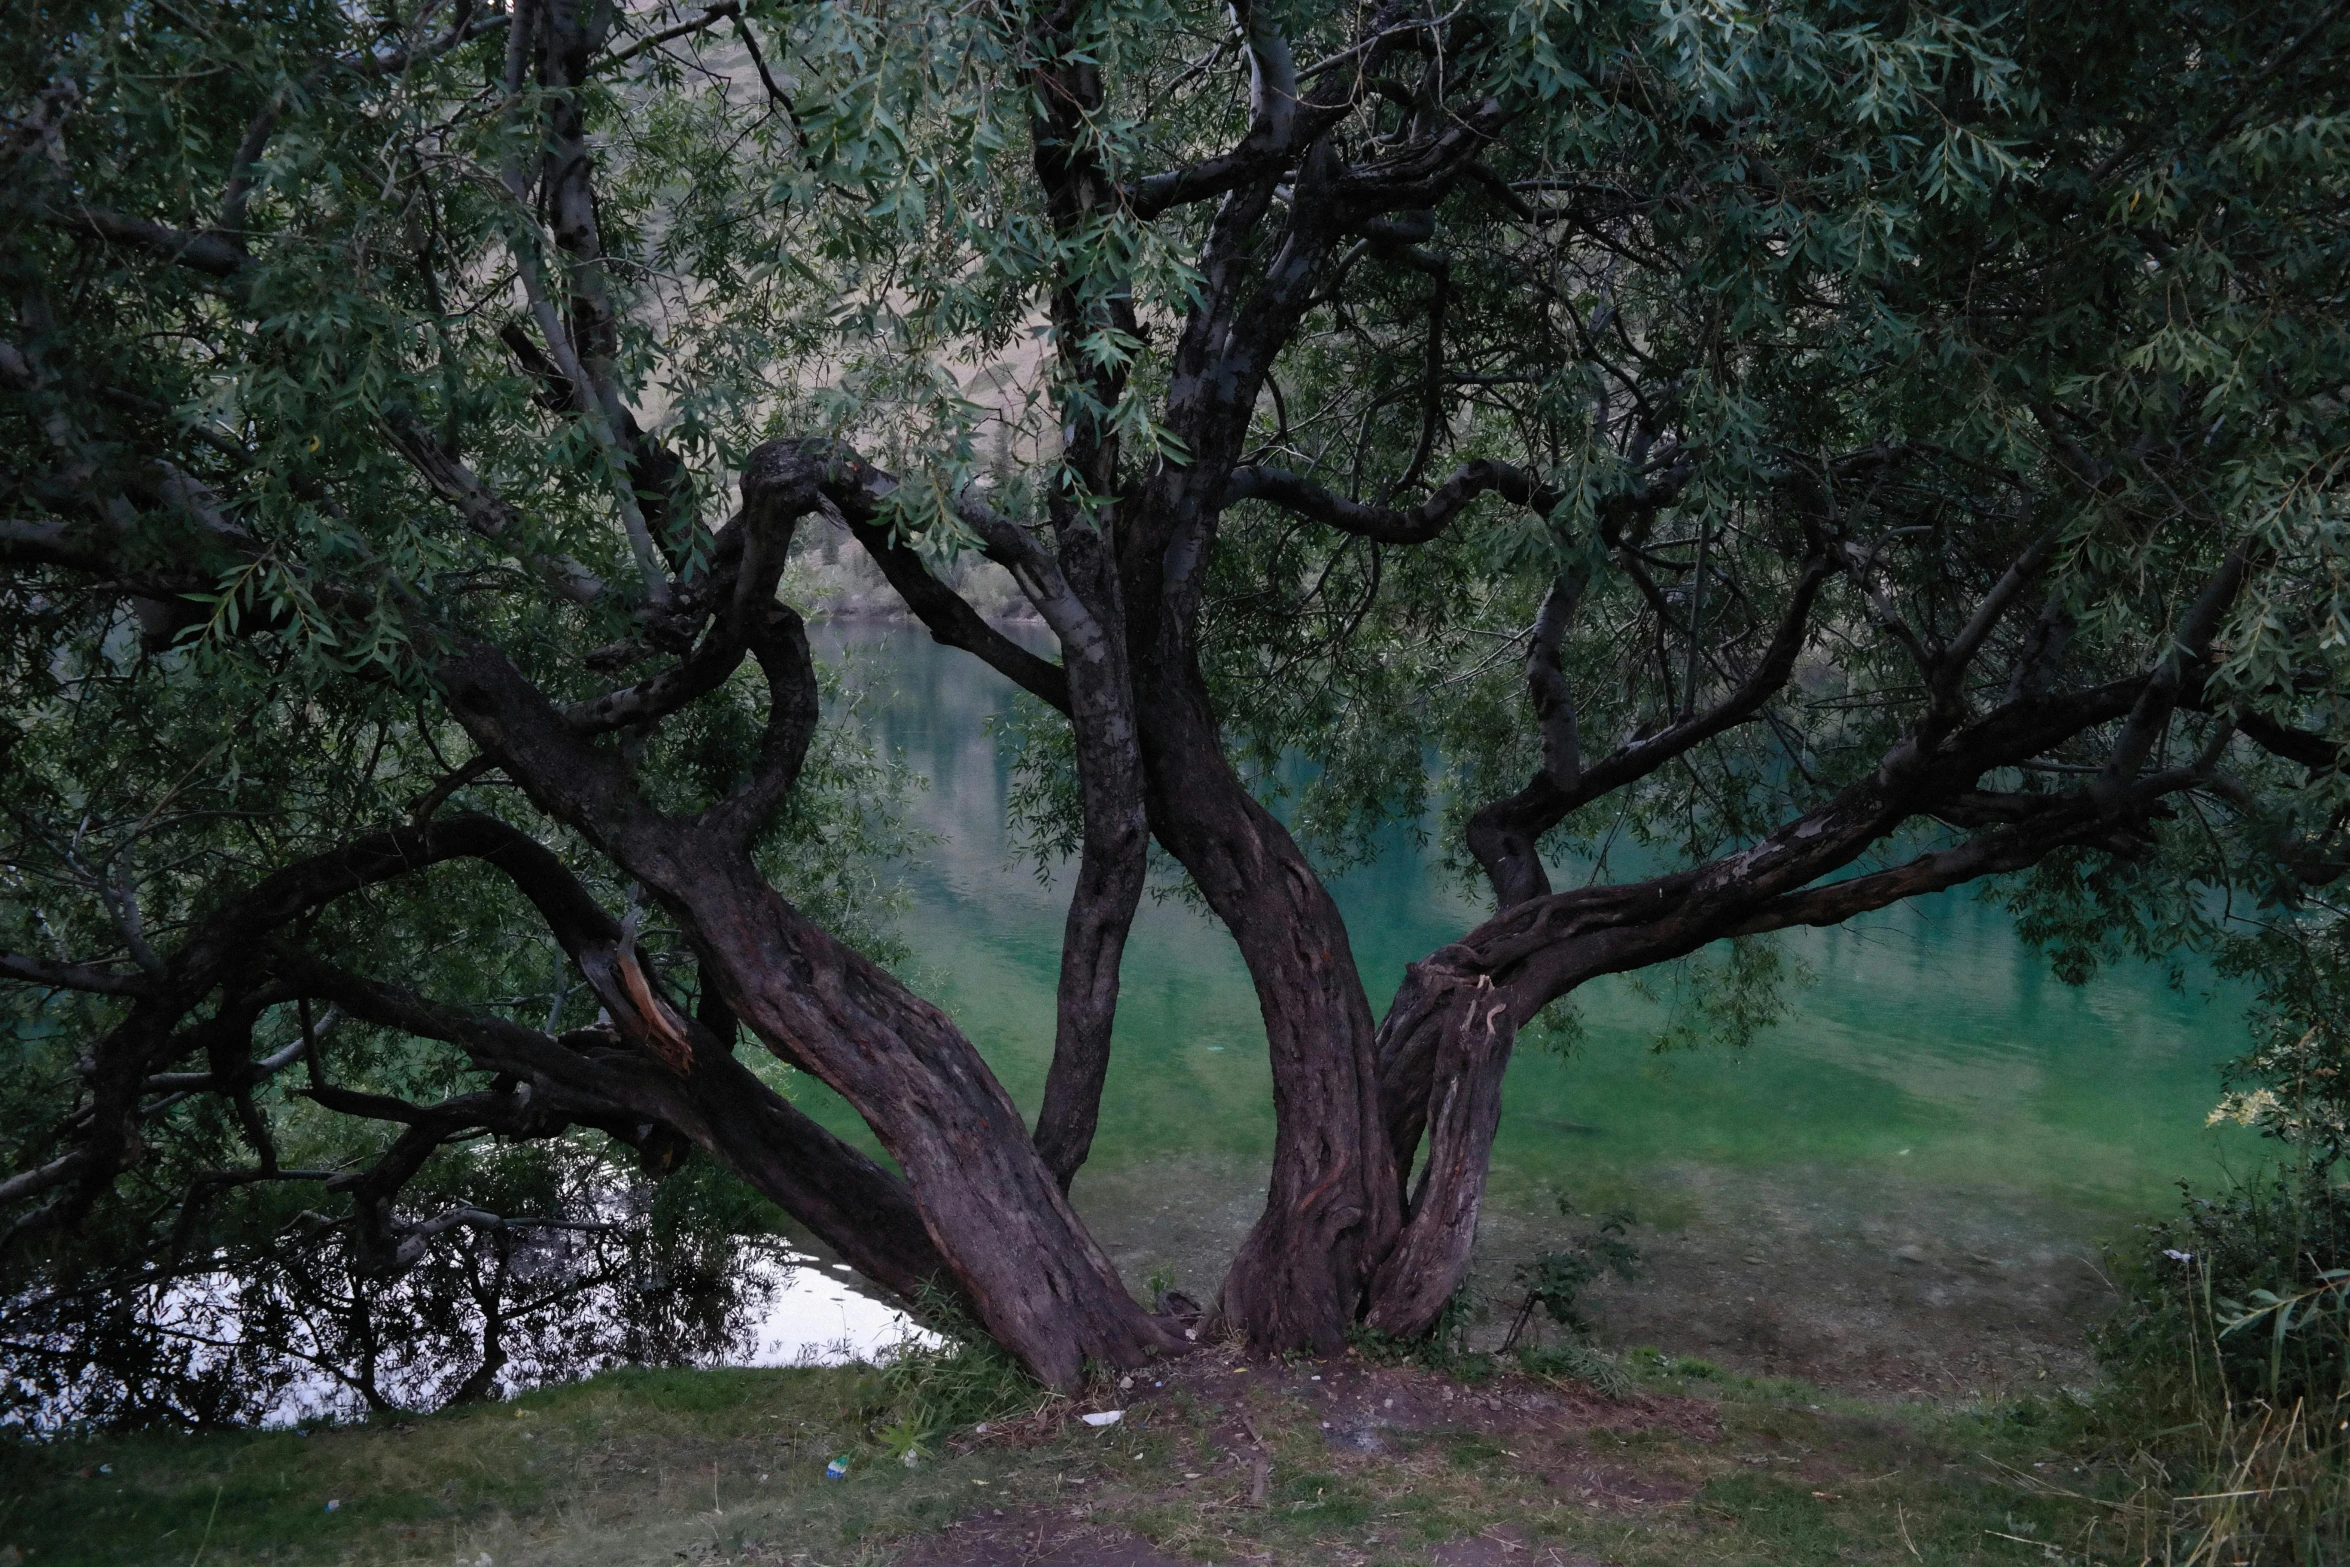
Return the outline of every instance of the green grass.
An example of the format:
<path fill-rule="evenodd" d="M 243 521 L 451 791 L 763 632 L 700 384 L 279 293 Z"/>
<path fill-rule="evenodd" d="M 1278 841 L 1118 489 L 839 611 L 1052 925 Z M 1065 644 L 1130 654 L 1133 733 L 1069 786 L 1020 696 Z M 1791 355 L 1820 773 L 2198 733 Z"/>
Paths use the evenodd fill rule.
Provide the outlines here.
<path fill-rule="evenodd" d="M 975 1511 L 1047 1509 L 1139 1531 L 1171 1554 L 1206 1561 L 1426 1563 L 1431 1544 L 1502 1528 L 1622 1567 L 1794 1567 L 1814 1563 L 2042 1563 L 2051 1544 L 2075 1560 L 2101 1504 L 2078 1498 L 2124 1483 L 2079 1455 L 2078 1424 L 2061 1409 L 1893 1407 L 1836 1400 L 1800 1384 L 1749 1381 L 1704 1368 L 1679 1377 L 1650 1364 L 1639 1372 L 1645 1396 L 1707 1399 L 1722 1435 L 1705 1441 L 1668 1430 L 1535 1432 L 1389 1431 L 1377 1453 L 1334 1448 L 1295 1389 L 1304 1376 L 1170 1373 L 1168 1390 L 1104 1432 L 1044 1416 L 1007 1439 L 942 1436 L 936 1454 L 909 1467 L 889 1457 L 886 1433 L 905 1418 L 907 1390 L 859 1369 L 615 1373 L 496 1406 L 401 1422 L 290 1432 L 139 1436 L 13 1447 L 0 1460 L 0 1543 L 33 1564 L 420 1563 L 631 1563 L 790 1558 L 794 1550 L 830 1567 L 887 1562 L 915 1535 Z M 1603 1471 L 1653 1482 L 1665 1500 L 1633 1508 L 1596 1505 L 1546 1475 Z M 1243 1416 L 1262 1435 L 1271 1464 L 1264 1506 L 1252 1504 L 1251 1453 L 1232 1450 Z M 821 1478 L 827 1459 L 853 1457 L 846 1481 Z M 1435 1379 L 1407 1367 L 1380 1375 Z"/>

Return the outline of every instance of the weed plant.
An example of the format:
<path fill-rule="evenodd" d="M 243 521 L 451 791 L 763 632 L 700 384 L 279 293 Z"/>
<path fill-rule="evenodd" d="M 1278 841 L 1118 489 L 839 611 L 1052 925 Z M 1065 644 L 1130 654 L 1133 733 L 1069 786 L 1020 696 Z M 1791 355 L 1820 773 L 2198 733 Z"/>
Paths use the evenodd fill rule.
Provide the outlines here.
<path fill-rule="evenodd" d="M 1414 1366 L 1473 1386 L 1490 1380 L 1499 1370 L 1495 1354 L 1470 1347 L 1471 1331 L 1491 1319 L 1490 1303 L 1474 1285 L 1465 1285 L 1447 1304 L 1434 1326 L 1422 1337 L 1404 1337 L 1359 1323 L 1348 1331 L 1348 1343 L 1356 1354 L 1375 1364 Z"/>
<path fill-rule="evenodd" d="M 2091 1412 L 2092 1428 L 2118 1452 L 2135 1487 L 2113 1511 L 2094 1554 L 2187 1567 L 2350 1563 L 2350 1246 L 2350 1192 L 2325 1169 L 2304 1166 L 2207 1198 L 2188 1193 L 2179 1217 L 2147 1227 L 2132 1251 L 2112 1255 L 2123 1304 L 2092 1340 L 2111 1382 Z"/>
<path fill-rule="evenodd" d="M 1533 1376 L 1585 1383 L 1610 1399 L 1624 1399 L 1634 1391 L 1636 1379 L 1622 1361 L 1598 1348 L 1592 1341 L 1594 1326 L 1584 1310 L 1583 1297 L 1589 1286 L 1607 1272 L 1629 1282 L 1637 1275 L 1641 1255 L 1628 1238 L 1633 1215 L 1626 1210 L 1602 1214 L 1594 1226 L 1570 1237 L 1562 1248 L 1538 1253 L 1517 1269 L 1516 1281 L 1526 1292 L 1502 1346 L 1505 1353 L 1517 1346 L 1540 1312 L 1558 1331 L 1560 1338 L 1552 1344 L 1529 1344 L 1517 1350 L 1521 1367 Z M 1561 1193 L 1557 1203 L 1562 1218 L 1576 1213 L 1569 1198 Z"/>
<path fill-rule="evenodd" d="M 885 1413 L 875 1426 L 875 1436 L 888 1456 L 901 1462 L 916 1462 L 935 1453 L 949 1434 L 985 1423 L 1023 1416 L 1039 1410 L 1055 1396 L 1037 1382 L 956 1302 L 933 1292 L 918 1304 L 933 1336 L 910 1335 L 880 1357 L 880 1374 L 886 1397 Z"/>
<path fill-rule="evenodd" d="M 1573 1339 L 1587 1342 L 1594 1328 L 1581 1307 L 1585 1289 L 1607 1271 L 1628 1282 L 1636 1277 L 1641 1256 L 1627 1236 L 1635 1217 L 1628 1211 L 1613 1211 L 1600 1216 L 1595 1226 L 1571 1237 L 1562 1248 L 1537 1254 L 1517 1270 L 1516 1280 L 1527 1292 L 1503 1347 L 1513 1347 L 1532 1321 L 1537 1308 Z M 1562 1218 L 1575 1214 L 1570 1198 L 1562 1193 L 1557 1200 Z"/>
<path fill-rule="evenodd" d="M 1637 1384 L 1629 1367 L 1591 1342 L 1593 1326 L 1582 1305 L 1584 1291 L 1608 1271 L 1627 1281 L 1636 1276 L 1640 1257 L 1627 1235 L 1634 1216 L 1620 1211 L 1601 1215 L 1594 1226 L 1570 1236 L 1558 1249 L 1538 1253 L 1516 1270 L 1515 1281 L 1526 1292 L 1496 1353 L 1469 1348 L 1469 1333 L 1492 1317 L 1490 1299 L 1467 1285 L 1455 1295 L 1427 1336 L 1403 1340 L 1372 1328 L 1359 1328 L 1349 1337 L 1357 1352 L 1381 1364 L 1411 1364 L 1473 1384 L 1490 1379 L 1513 1354 L 1521 1369 L 1536 1377 L 1587 1384 L 1611 1399 L 1627 1398 Z M 1522 1343 L 1539 1311 L 1561 1334 L 1554 1344 Z M 1560 1215 L 1572 1217 L 1577 1211 L 1564 1193 L 1557 1199 Z"/>
<path fill-rule="evenodd" d="M 2105 1368 L 2147 1405 L 2177 1411 L 2199 1407 L 2206 1399 L 2230 1402 L 2258 1398 L 2280 1408 L 2305 1400 L 2329 1406 L 2350 1390 L 2350 1189 L 2321 1171 L 2280 1172 L 2210 1198 L 2187 1193 L 2180 1216 L 2146 1227 L 2136 1248 L 2112 1257 L 2123 1305 L 2095 1334 L 2095 1347 Z"/>

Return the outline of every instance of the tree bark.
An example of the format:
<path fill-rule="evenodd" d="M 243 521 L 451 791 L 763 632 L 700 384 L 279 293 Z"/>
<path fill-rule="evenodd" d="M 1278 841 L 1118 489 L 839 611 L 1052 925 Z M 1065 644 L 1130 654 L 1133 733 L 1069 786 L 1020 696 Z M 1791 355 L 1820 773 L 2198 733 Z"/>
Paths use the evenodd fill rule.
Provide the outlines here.
<path fill-rule="evenodd" d="M 1379 1267 L 1370 1285 L 1369 1326 L 1398 1336 L 1417 1337 L 1434 1327 L 1466 1276 L 1485 1187 L 1485 1170 L 1500 1116 L 1501 1090 L 1516 1031 L 1511 998 L 1484 974 L 1441 968 L 1433 962 L 1420 966 L 1415 982 L 1442 986 L 1438 1005 L 1414 1011 L 1419 1033 L 1435 1035 L 1428 1113 L 1429 1158 L 1401 1236 Z"/>
<path fill-rule="evenodd" d="M 1114 561 L 1103 533 L 1079 520 L 1060 526 L 1059 564 L 1069 603 L 1041 602 L 1063 640 L 1083 811 L 1083 839 L 1065 924 L 1056 1002 L 1056 1043 L 1035 1130 L 1037 1148 L 1065 1191 L 1090 1152 L 1106 1078 L 1119 991 L 1122 954 L 1147 878 L 1148 831 L 1140 742 Z"/>
<path fill-rule="evenodd" d="M 1397 1177 L 1379 1100 L 1373 1021 L 1340 912 L 1288 833 L 1247 791 L 1229 765 L 1194 675 L 1180 683 L 1163 666 L 1141 673 L 1153 825 L 1233 935 L 1249 970 L 1267 1031 L 1277 1131 L 1266 1209 L 1237 1250 L 1219 1296 L 1220 1319 L 1262 1350 L 1342 1351 L 1371 1269 L 1392 1243 L 1401 1219 Z"/>
<path fill-rule="evenodd" d="M 1067 1391 L 1081 1385 L 1088 1360 L 1129 1368 L 1184 1345 L 1180 1333 L 1138 1307 L 1072 1210 L 1006 1094 L 950 1019 L 803 917 L 759 875 L 739 823 L 717 826 L 663 817 L 638 799 L 616 757 L 593 745 L 500 655 L 477 645 L 444 662 L 440 670 L 454 710 L 478 744 L 549 814 L 570 823 L 646 888 L 678 920 L 707 977 L 737 1019 L 787 1062 L 811 1072 L 850 1101 L 903 1169 L 927 1230 L 992 1335 L 1049 1385 Z"/>
<path fill-rule="evenodd" d="M 813 1072 L 857 1107 L 904 1170 L 925 1225 L 992 1334 L 1049 1385 L 1066 1392 L 1081 1386 L 1089 1360 L 1128 1369 L 1185 1346 L 1181 1334 L 1137 1305 L 1068 1203 L 1009 1098 L 949 1018 L 801 917 L 744 861 L 679 864 L 680 877 L 655 889 L 685 926 L 737 1017 L 780 1054 Z"/>
<path fill-rule="evenodd" d="M 1054 402 L 1062 440 L 1060 468 L 1044 494 L 1056 550 L 1050 557 L 1018 530 L 990 524 L 985 533 L 1062 642 L 1084 831 L 1065 926 L 1057 995 L 1055 1050 L 1036 1127 L 1037 1146 L 1065 1190 L 1090 1151 L 1109 1060 L 1124 946 L 1146 881 L 1149 833 L 1121 588 L 1113 545 L 1121 445 L 1112 412 L 1126 396 L 1128 372 L 1123 358 L 1090 356 L 1083 345 L 1098 332 L 1134 342 L 1143 337 L 1124 274 L 1102 277 L 1063 267 L 1050 300 L 1057 366 Z M 1101 67 L 1078 38 L 1079 9 L 1035 12 L 1027 44 L 1032 60 L 1031 138 L 1033 163 L 1055 233 L 1082 255 L 1086 229 L 1122 204 L 1091 127 L 1105 105 Z"/>

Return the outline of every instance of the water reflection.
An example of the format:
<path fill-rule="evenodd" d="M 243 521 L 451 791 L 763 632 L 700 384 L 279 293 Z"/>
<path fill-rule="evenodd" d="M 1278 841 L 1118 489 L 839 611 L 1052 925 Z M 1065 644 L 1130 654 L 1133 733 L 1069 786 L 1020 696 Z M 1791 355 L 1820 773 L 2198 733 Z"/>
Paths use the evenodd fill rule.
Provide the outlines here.
<path fill-rule="evenodd" d="M 846 1265 L 826 1265 L 814 1258 L 789 1252 L 760 1264 L 769 1293 L 764 1314 L 749 1330 L 727 1363 L 750 1366 L 828 1365 L 878 1361 L 901 1344 L 937 1345 L 937 1336 L 918 1326 L 907 1314 L 858 1290 L 848 1282 Z"/>

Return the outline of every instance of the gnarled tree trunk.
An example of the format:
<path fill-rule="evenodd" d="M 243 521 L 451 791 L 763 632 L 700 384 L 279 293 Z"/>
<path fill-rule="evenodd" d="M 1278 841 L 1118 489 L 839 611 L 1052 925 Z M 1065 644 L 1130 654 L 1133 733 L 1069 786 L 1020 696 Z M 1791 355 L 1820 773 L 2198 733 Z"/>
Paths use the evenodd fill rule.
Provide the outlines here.
<path fill-rule="evenodd" d="M 1145 675 L 1146 752 L 1151 772 L 1153 825 L 1232 934 L 1250 974 L 1266 1026 L 1277 1129 L 1266 1208 L 1234 1256 L 1219 1296 L 1221 1319 L 1261 1348 L 1341 1350 L 1371 1270 L 1391 1244 L 1401 1218 L 1397 1179 L 1380 1103 L 1372 1018 L 1340 912 L 1286 830 L 1247 792 L 1227 761 L 1195 681 L 1180 681 L 1162 664 Z"/>

